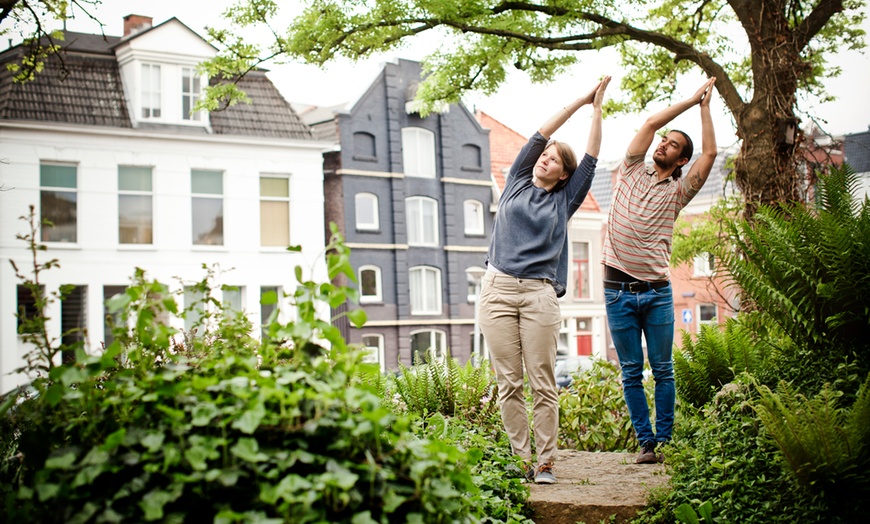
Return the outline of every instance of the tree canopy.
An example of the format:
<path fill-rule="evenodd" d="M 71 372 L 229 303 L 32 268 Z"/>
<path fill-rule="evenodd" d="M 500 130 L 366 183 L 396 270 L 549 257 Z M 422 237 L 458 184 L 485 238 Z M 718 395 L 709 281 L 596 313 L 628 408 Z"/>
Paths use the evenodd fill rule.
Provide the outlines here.
<path fill-rule="evenodd" d="M 224 15 L 237 26 L 269 26 L 274 37 L 266 47 L 255 47 L 227 30 L 211 30 L 211 36 L 224 47 L 224 52 L 207 66 L 212 74 L 235 75 L 276 56 L 323 66 L 341 56 L 358 61 L 377 53 L 396 51 L 410 39 L 427 32 L 440 32 L 439 45 L 423 61 L 427 76 L 416 95 L 423 108 L 430 111 L 442 102 L 459 102 L 470 90 L 486 95 L 496 92 L 512 69 L 523 70 L 535 83 L 555 78 L 580 62 L 584 53 L 611 47 L 618 49 L 626 73 L 620 86 L 623 95 L 609 102 L 608 111 L 639 112 L 654 102 L 671 100 L 680 77 L 695 70 L 717 78 L 716 88 L 734 120 L 743 146 L 735 164 L 736 179 L 751 212 L 757 202 L 802 200 L 805 174 L 799 172 L 799 96 L 812 95 L 824 101 L 832 98 L 825 90 L 825 80 L 843 72 L 827 63 L 832 51 L 864 48 L 863 1 L 857 0 L 429 0 L 309 0 L 284 32 L 270 25 L 278 14 L 279 4 L 272 0 L 241 0 Z M 798 134 L 793 141 L 786 131 L 789 127 Z M 221 96 L 235 96 L 223 89 Z"/>

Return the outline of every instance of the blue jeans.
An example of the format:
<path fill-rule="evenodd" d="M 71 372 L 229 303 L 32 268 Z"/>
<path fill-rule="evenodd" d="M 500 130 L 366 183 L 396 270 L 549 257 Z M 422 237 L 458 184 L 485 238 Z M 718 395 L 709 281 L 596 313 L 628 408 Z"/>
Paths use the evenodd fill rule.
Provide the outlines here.
<path fill-rule="evenodd" d="M 633 426 L 640 444 L 648 442 L 666 442 L 671 439 L 674 421 L 675 389 L 672 355 L 674 330 L 674 310 L 671 284 L 661 288 L 635 293 L 625 290 L 605 288 L 606 314 L 613 342 L 615 346 L 622 372 L 623 392 Z M 641 334 L 646 338 L 647 355 L 655 382 L 655 434 L 650 424 L 649 411 L 642 383 L 644 362 Z"/>

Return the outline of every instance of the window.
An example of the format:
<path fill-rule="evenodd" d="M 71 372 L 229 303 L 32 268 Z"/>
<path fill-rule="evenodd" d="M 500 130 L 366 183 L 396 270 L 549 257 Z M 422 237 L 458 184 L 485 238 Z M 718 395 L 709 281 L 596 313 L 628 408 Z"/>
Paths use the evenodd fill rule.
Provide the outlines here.
<path fill-rule="evenodd" d="M 362 266 L 359 270 L 360 303 L 382 302 L 381 269 L 376 266 Z"/>
<path fill-rule="evenodd" d="M 441 277 L 440 270 L 432 267 L 421 266 L 410 269 L 410 290 L 411 314 L 420 315 L 440 315 L 442 312 L 441 295 Z"/>
<path fill-rule="evenodd" d="M 587 299 L 591 298 L 590 278 L 589 251 L 589 242 L 575 242 L 572 244 L 573 250 L 574 288 L 574 299 Z"/>
<path fill-rule="evenodd" d="M 141 73 L 141 115 L 143 119 L 157 119 L 161 117 L 161 69 L 159 65 L 151 64 L 142 64 Z"/>
<path fill-rule="evenodd" d="M 48 220 L 52 223 L 53 227 L 41 225 L 41 240 L 45 242 L 77 242 L 77 166 L 71 165 L 42 163 L 40 167 L 40 217 L 42 221 Z"/>
<path fill-rule="evenodd" d="M 201 290 L 186 285 L 184 288 L 184 300 L 185 320 L 184 318 L 185 331 L 192 335 L 191 331 L 201 320 L 204 314 L 204 309 L 206 305 L 205 297 Z M 198 326 L 198 334 L 201 335 L 203 331 L 202 327 Z"/>
<path fill-rule="evenodd" d="M 462 169 L 465 170 L 482 171 L 482 161 L 481 148 L 473 144 L 467 144 L 462 146 Z"/>
<path fill-rule="evenodd" d="M 260 289 L 260 313 L 261 319 L 260 321 L 262 326 L 261 331 L 261 340 L 265 341 L 268 340 L 268 327 L 272 314 L 278 310 L 278 303 L 279 298 L 278 293 L 279 288 L 276 286 L 262 286 Z"/>
<path fill-rule="evenodd" d="M 151 167 L 119 166 L 118 171 L 119 205 L 119 244 L 153 244 L 153 204 L 152 171 Z"/>
<path fill-rule="evenodd" d="M 422 128 L 409 127 L 402 129 L 402 142 L 404 173 L 408 176 L 416 177 L 435 178 L 435 144 L 434 133 Z"/>
<path fill-rule="evenodd" d="M 467 277 L 467 301 L 471 303 L 475 302 L 480 291 L 483 277 L 486 271 L 486 269 L 479 266 L 472 266 L 467 268 L 465 272 Z"/>
<path fill-rule="evenodd" d="M 484 235 L 484 207 L 481 201 L 474 200 L 464 200 L 464 212 L 465 234 L 468 235 Z"/>
<path fill-rule="evenodd" d="M 718 325 L 717 314 L 717 306 L 714 304 L 698 304 L 698 333 L 701 329 L 701 326 L 705 324 L 710 325 Z"/>
<path fill-rule="evenodd" d="M 77 344 L 82 345 L 84 341 L 84 332 L 87 326 L 86 320 L 87 300 L 87 286 L 62 285 L 62 298 L 60 302 L 61 310 L 61 343 L 69 349 L 62 350 L 62 362 L 67 363 L 75 361 L 75 351 L 73 347 Z"/>
<path fill-rule="evenodd" d="M 714 256 L 710 253 L 705 252 L 694 257 L 694 276 L 712 276 L 714 272 Z"/>
<path fill-rule="evenodd" d="M 197 121 L 201 119 L 201 113 L 193 110 L 199 99 L 201 91 L 201 78 L 193 68 L 182 67 L 182 119 Z"/>
<path fill-rule="evenodd" d="M 37 300 L 34 296 L 30 288 L 24 285 L 17 285 L 17 303 L 16 307 L 17 321 L 17 330 L 19 334 L 28 333 L 34 333 L 33 328 L 26 325 L 26 321 L 38 317 L 40 312 L 37 306 Z M 44 286 L 39 286 L 39 295 L 44 297 Z"/>
<path fill-rule="evenodd" d="M 377 334 L 370 334 L 362 336 L 362 344 L 366 353 L 365 357 L 363 358 L 363 362 L 378 363 L 382 372 L 386 371 L 384 352 L 384 339 L 383 335 Z"/>
<path fill-rule="evenodd" d="M 379 230 L 378 197 L 371 193 L 359 193 L 355 195 L 355 210 L 356 228 L 359 230 Z"/>
<path fill-rule="evenodd" d="M 406 200 L 406 207 L 408 235 L 408 244 L 418 246 L 437 246 L 439 241 L 438 234 L 438 217 L 437 202 L 433 199 L 425 197 L 411 197 Z"/>
<path fill-rule="evenodd" d="M 353 134 L 353 158 L 357 160 L 376 161 L 376 157 L 375 136 L 366 132 L 357 132 Z"/>
<path fill-rule="evenodd" d="M 126 286 L 111 285 L 103 286 L 103 322 L 104 334 L 103 338 L 104 346 L 108 346 L 113 342 L 114 338 L 113 328 L 118 327 L 122 321 L 122 314 L 120 310 L 113 313 L 109 310 L 108 301 L 117 295 L 123 294 L 126 290 Z"/>
<path fill-rule="evenodd" d="M 222 300 L 222 304 L 225 311 L 234 313 L 243 312 L 244 308 L 243 300 L 244 294 L 244 286 L 234 286 L 222 285 L 222 291 L 223 295 Z"/>
<path fill-rule="evenodd" d="M 192 170 L 191 175 L 192 210 L 192 231 L 193 245 L 223 245 L 223 173 L 218 171 Z"/>
<path fill-rule="evenodd" d="M 412 364 L 419 364 L 429 362 L 430 358 L 438 360 L 443 360 L 446 354 L 445 340 L 446 338 L 444 332 L 434 330 L 411 332 L 411 346 Z"/>
<path fill-rule="evenodd" d="M 270 247 L 285 247 L 290 245 L 290 213 L 289 190 L 289 178 L 285 176 L 260 176 L 260 224 L 261 246 Z"/>

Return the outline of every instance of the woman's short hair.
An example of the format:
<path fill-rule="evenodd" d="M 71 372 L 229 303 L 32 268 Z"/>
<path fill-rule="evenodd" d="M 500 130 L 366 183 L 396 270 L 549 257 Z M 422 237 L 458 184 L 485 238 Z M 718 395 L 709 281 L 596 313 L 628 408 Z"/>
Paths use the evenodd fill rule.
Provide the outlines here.
<path fill-rule="evenodd" d="M 577 158 L 573 149 L 566 143 L 554 140 L 550 140 L 548 147 L 553 144 L 561 160 L 564 172 L 568 173 L 568 177 L 562 180 L 559 180 L 553 189 L 554 192 L 560 190 L 567 184 L 577 167 Z"/>

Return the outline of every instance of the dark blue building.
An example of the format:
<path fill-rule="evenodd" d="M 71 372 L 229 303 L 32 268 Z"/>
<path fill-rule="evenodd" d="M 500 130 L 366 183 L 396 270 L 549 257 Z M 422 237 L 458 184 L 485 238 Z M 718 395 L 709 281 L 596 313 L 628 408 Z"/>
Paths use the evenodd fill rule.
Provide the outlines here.
<path fill-rule="evenodd" d="M 325 223 L 335 222 L 352 251 L 351 258 L 358 282 L 341 282 L 360 289 L 360 305 L 368 315 L 367 325 L 358 329 L 346 324 L 341 326 L 348 342 L 366 345 L 385 370 L 396 369 L 399 363 L 409 366 L 431 349 L 438 358 L 448 353 L 464 362 L 473 355 L 475 325 L 474 302 L 476 294 L 474 272 L 483 268 L 492 224 L 493 183 L 490 168 L 489 131 L 481 127 L 467 107 L 455 104 L 422 118 L 412 102 L 423 71 L 419 63 L 400 59 L 386 64 L 366 92 L 348 109 L 310 108 L 299 113 L 319 138 L 336 140 L 337 150 L 324 154 Z"/>

